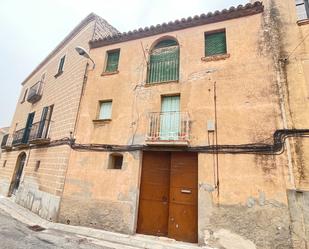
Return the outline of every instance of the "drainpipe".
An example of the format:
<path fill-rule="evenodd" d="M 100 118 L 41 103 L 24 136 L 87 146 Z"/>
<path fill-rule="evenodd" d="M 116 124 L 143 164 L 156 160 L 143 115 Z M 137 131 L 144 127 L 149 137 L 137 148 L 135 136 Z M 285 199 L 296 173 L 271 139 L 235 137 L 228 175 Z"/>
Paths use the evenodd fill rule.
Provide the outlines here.
<path fill-rule="evenodd" d="M 279 97 L 281 114 L 284 129 L 288 129 L 288 125 L 286 111 L 284 97 L 283 86 L 282 82 L 283 83 L 288 81 L 284 75 L 284 64 L 285 62 L 283 60 L 279 59 L 278 64 L 277 77 L 277 81 L 279 93 Z M 291 147 L 290 143 L 288 139 L 285 139 L 285 144 L 287 152 L 288 165 L 289 179 L 293 189 L 296 189 L 295 180 L 293 170 L 293 165 L 291 151 Z"/>

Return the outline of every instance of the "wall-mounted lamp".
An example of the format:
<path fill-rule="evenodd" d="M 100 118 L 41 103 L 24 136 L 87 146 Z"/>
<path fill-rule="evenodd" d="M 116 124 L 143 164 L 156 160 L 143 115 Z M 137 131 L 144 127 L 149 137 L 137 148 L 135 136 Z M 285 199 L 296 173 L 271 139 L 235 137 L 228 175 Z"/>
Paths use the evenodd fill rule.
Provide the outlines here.
<path fill-rule="evenodd" d="M 91 60 L 93 64 L 93 70 L 95 67 L 95 63 L 92 58 L 91 58 L 89 54 L 83 47 L 77 46 L 75 49 L 79 55 Z"/>

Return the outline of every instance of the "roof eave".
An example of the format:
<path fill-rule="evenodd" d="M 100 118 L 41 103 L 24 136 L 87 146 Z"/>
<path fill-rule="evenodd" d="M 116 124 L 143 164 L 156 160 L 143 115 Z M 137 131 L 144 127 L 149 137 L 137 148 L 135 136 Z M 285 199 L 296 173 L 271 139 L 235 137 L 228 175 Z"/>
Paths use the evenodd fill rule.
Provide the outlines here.
<path fill-rule="evenodd" d="M 232 6 L 229 10 L 225 9 L 221 11 L 217 11 L 213 13 L 203 14 L 199 16 L 190 17 L 186 19 L 177 20 L 173 22 L 169 22 L 168 24 L 164 23 L 160 25 L 153 26 L 142 29 L 131 31 L 103 39 L 94 40 L 89 42 L 90 48 L 95 48 L 124 42 L 143 38 L 165 33 L 180 30 L 197 26 L 219 22 L 253 15 L 261 13 L 264 11 L 264 7 L 262 3 L 258 1 L 252 4 L 249 3 L 244 6 L 240 5 L 236 8 Z"/>

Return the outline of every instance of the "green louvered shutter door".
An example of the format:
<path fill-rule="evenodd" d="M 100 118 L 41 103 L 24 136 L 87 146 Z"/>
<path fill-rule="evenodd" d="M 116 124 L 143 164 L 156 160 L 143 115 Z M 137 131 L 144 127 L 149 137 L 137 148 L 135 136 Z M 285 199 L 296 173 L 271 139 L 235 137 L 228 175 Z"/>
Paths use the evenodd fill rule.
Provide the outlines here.
<path fill-rule="evenodd" d="M 205 55 L 208 56 L 216 55 L 220 54 L 224 54 L 227 52 L 226 43 L 226 36 L 225 32 L 221 32 L 219 33 L 209 34 L 205 34 Z"/>
<path fill-rule="evenodd" d="M 119 51 L 114 51 L 116 52 L 109 52 L 108 55 L 106 70 L 106 72 L 114 72 L 118 70 L 119 55 Z"/>

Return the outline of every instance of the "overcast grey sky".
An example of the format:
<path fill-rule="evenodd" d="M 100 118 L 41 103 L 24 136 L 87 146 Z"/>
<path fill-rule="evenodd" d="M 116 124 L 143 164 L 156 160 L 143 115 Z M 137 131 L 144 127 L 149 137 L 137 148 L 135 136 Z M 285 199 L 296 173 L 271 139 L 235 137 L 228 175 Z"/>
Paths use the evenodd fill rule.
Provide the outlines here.
<path fill-rule="evenodd" d="M 21 83 L 31 72 L 72 29 L 86 16 L 91 12 L 98 14 L 119 30 L 123 32 L 141 27 L 152 25 L 198 14 L 206 13 L 210 11 L 219 10 L 240 4 L 246 4 L 249 0 L 154 0 L 113 0 L 109 1 L 105 0 L 1 0 L 0 7 L 0 39 L 1 57 L 0 62 L 1 74 L 0 85 L 1 83 L 0 98 L 0 127 L 9 126 L 15 110 L 16 104 L 21 88 Z"/>

